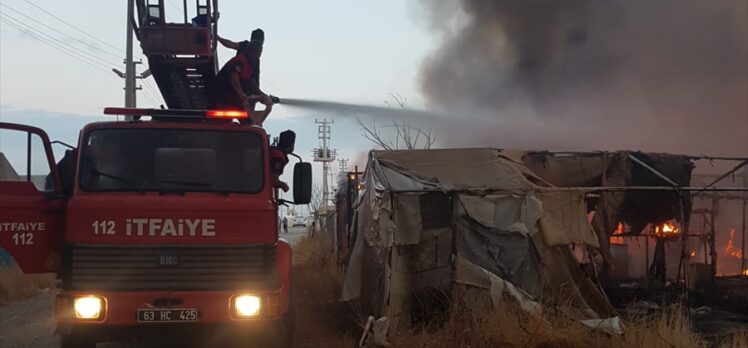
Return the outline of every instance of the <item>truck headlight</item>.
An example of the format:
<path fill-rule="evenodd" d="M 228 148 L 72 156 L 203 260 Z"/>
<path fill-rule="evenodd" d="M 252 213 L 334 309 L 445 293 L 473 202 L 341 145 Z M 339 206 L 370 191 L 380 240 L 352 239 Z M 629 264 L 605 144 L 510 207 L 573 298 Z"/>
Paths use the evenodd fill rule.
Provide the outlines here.
<path fill-rule="evenodd" d="M 75 298 L 74 303 L 74 307 L 75 317 L 79 319 L 99 319 L 103 311 L 104 302 L 103 298 L 99 297 L 91 296 L 87 296 L 85 297 L 81 297 Z"/>
<path fill-rule="evenodd" d="M 259 315 L 261 308 L 261 298 L 257 296 L 253 295 L 241 295 L 234 297 L 234 309 L 235 315 L 239 318 L 244 318 L 253 317 Z"/>

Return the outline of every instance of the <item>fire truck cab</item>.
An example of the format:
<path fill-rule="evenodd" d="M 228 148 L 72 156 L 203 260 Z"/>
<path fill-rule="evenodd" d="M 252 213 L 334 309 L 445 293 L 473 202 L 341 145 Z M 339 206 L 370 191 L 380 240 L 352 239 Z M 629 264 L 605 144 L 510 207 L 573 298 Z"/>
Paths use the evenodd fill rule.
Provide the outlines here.
<path fill-rule="evenodd" d="M 293 152 L 293 136 L 284 136 L 273 144 L 263 128 L 239 123 L 235 120 L 246 116 L 240 112 L 168 110 L 111 109 L 106 113 L 150 115 L 150 120 L 88 123 L 80 132 L 78 146 L 68 150 L 62 160 L 55 162 L 50 140 L 42 129 L 0 122 L 0 247 L 9 252 L 25 273 L 57 273 L 56 318 L 64 347 L 94 347 L 98 341 L 127 341 L 166 337 L 204 346 L 228 346 L 246 335 L 272 335 L 274 345 L 289 345 L 292 336 L 294 307 L 291 297 L 291 246 L 278 236 L 278 204 L 291 203 L 280 199 L 277 187 L 279 155 Z M 300 162 L 294 166 L 294 204 L 308 204 L 311 194 L 311 164 Z"/>

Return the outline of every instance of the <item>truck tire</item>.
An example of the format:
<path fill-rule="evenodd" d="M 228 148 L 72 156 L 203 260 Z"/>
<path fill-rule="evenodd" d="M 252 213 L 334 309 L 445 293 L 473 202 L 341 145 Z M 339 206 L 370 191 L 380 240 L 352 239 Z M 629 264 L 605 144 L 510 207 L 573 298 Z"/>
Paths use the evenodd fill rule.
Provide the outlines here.
<path fill-rule="evenodd" d="M 96 348 L 97 342 L 93 338 L 83 335 L 70 334 L 61 336 L 61 348 Z"/>

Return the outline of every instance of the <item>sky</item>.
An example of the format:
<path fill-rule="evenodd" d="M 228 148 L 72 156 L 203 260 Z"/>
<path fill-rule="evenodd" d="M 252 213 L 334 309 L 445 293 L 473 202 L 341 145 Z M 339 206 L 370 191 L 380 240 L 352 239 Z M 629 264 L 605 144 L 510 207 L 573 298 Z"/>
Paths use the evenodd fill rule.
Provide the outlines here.
<path fill-rule="evenodd" d="M 545 20 L 543 16 L 506 16 L 503 5 L 524 3 L 469 0 L 283 1 L 222 0 L 219 5 L 219 34 L 234 41 L 248 38 L 254 28 L 263 28 L 265 35 L 261 82 L 264 91 L 284 98 L 307 99 L 387 107 L 387 101 L 393 93 L 407 98 L 409 108 L 436 108 L 441 114 L 452 113 L 449 122 L 428 121 L 438 135 L 438 146 L 571 150 L 624 149 L 664 152 L 740 156 L 748 155 L 748 117 L 745 113 L 748 87 L 747 41 L 748 13 L 742 0 L 718 0 L 707 6 L 697 0 L 690 0 L 688 9 L 652 5 L 647 0 L 620 2 L 571 2 L 567 4 L 592 4 L 591 11 L 570 11 L 592 30 L 580 37 L 577 22 Z M 100 114 L 105 106 L 120 106 L 124 103 L 123 80 L 110 71 L 113 67 L 124 71 L 126 0 L 78 0 L 73 3 L 56 0 L 0 0 L 0 121 L 31 124 L 45 129 L 53 139 L 75 144 L 79 129 L 87 123 L 111 118 Z M 319 146 L 316 119 L 332 119 L 332 147 L 338 149 L 339 157 L 363 167 L 371 144 L 364 137 L 354 118 L 293 108 L 279 104 L 264 125 L 272 135 L 291 128 L 297 133 L 297 152 L 308 161 L 312 149 Z M 517 82 L 518 53 L 539 51 L 523 34 L 548 33 L 548 48 L 539 52 L 555 58 L 543 79 Z M 154 107 L 161 103 L 155 84 L 150 78 L 138 81 L 145 88 L 138 93 L 139 107 Z M 181 0 L 165 0 L 167 19 L 181 19 Z M 482 7 L 465 12 L 466 4 L 486 3 L 498 6 L 500 17 Z M 40 41 L 34 35 L 48 35 L 68 52 L 64 53 Z M 721 5 L 740 4 L 737 16 L 725 16 Z M 234 52 L 220 47 L 219 62 L 224 63 Z M 315 180 L 319 185 L 321 169 L 315 162 Z M 518 93 L 502 98 L 503 87 Z M 627 19 L 628 28 L 609 18 Z M 616 6 L 629 6 L 621 18 Z M 573 74 L 591 67 L 593 74 Z M 534 19 L 549 27 L 540 31 Z M 736 25 L 729 25 L 723 18 L 736 19 Z M 594 81 L 577 84 L 584 76 Z M 136 58 L 142 57 L 136 41 Z M 532 28 L 512 33 L 512 28 Z M 19 31 L 26 24 L 34 29 Z M 290 169 L 283 178 L 290 181 Z"/>
<path fill-rule="evenodd" d="M 267 92 L 282 97 L 326 100 L 384 106 L 390 94 L 396 93 L 406 97 L 413 103 L 423 103 L 417 88 L 418 65 L 434 42 L 413 13 L 414 9 L 408 1 L 386 0 L 365 3 L 340 0 L 315 2 L 301 1 L 234 1 L 219 1 L 219 34 L 236 41 L 248 38 L 253 29 L 262 28 L 266 35 L 262 64 L 262 88 Z M 0 0 L 0 12 L 4 20 L 0 22 L 0 121 L 35 125 L 47 131 L 52 139 L 75 144 L 80 128 L 87 123 L 110 119 L 100 113 L 105 106 L 121 106 L 124 101 L 123 80 L 110 71 L 113 67 L 123 71 L 126 30 L 126 1 L 77 0 L 72 7 L 70 2 L 54 0 Z M 363 161 L 370 146 L 360 135 L 360 128 L 354 120 L 280 106 L 275 108 L 265 126 L 272 135 L 289 128 L 297 132 L 297 150 L 307 161 L 313 147 L 318 147 L 316 119 L 335 119 L 332 131 L 332 146 L 338 149 L 340 158 Z M 138 107 L 153 107 L 161 103 L 155 84 L 150 78 L 138 81 L 145 89 L 138 93 Z M 38 40 L 39 31 L 61 41 L 66 48 L 84 56 L 85 63 Z M 181 0 L 165 0 L 167 19 L 181 20 Z M 232 56 L 234 52 L 221 47 L 218 54 L 221 64 Z M 33 26 L 33 32 L 17 30 L 24 23 Z M 134 48 L 136 59 L 142 56 L 137 41 Z M 320 178 L 321 170 L 316 163 L 315 180 Z M 44 12 L 51 13 L 75 27 L 66 24 Z M 138 65 L 138 72 L 147 68 Z"/>

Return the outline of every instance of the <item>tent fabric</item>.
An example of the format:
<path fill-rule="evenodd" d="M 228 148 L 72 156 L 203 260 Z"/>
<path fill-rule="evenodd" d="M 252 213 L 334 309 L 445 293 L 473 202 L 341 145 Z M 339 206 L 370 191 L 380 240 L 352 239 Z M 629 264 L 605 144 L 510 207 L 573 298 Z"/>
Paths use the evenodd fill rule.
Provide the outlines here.
<path fill-rule="evenodd" d="M 482 149 L 452 149 L 424 150 L 430 152 L 428 156 L 423 156 L 422 150 L 372 151 L 373 158 L 381 165 L 405 176 L 426 182 L 444 189 L 466 189 L 475 188 L 479 189 L 526 190 L 531 189 L 536 186 L 530 181 L 524 178 L 512 161 L 505 157 L 501 156 L 499 150 L 484 148 Z M 399 182 L 387 175 L 392 191 L 403 191 L 408 189 L 404 186 L 400 187 Z"/>
<path fill-rule="evenodd" d="M 455 259 L 455 282 L 461 284 L 483 289 L 488 291 L 493 306 L 498 306 L 501 302 L 504 294 L 508 295 L 519 303 L 522 309 L 531 313 L 540 313 L 540 304 L 534 300 L 530 295 L 489 271 L 479 266 L 460 256 Z"/>
<path fill-rule="evenodd" d="M 523 162 L 527 167 L 545 180 L 558 187 L 614 187 L 637 186 L 661 186 L 672 187 L 671 183 L 663 179 L 641 164 L 641 162 L 663 175 L 678 186 L 689 186 L 693 164 L 687 156 L 657 153 L 648 153 L 625 151 L 606 153 L 554 154 L 547 152 L 531 152 L 523 156 Z M 607 192 L 602 194 L 598 210 L 603 210 L 609 215 L 601 216 L 597 223 L 608 233 L 614 231 L 617 223 L 623 221 L 632 227 L 632 231 L 637 234 L 649 223 L 657 221 L 662 222 L 673 219 L 680 219 L 683 211 L 679 202 L 684 197 L 688 203 L 688 194 L 671 192 L 632 192 Z"/>
<path fill-rule="evenodd" d="M 481 225 L 467 215 L 465 215 L 454 228 L 459 231 L 456 246 L 458 254 L 494 274 L 515 284 L 534 296 L 540 296 L 540 275 L 541 261 L 529 234 L 511 230 L 504 230 Z"/>
<path fill-rule="evenodd" d="M 673 186 L 632 158 L 644 163 L 679 186 L 689 186 L 694 163 L 687 156 L 661 153 L 647 153 L 627 151 L 612 152 L 561 154 L 555 154 L 548 152 L 528 152 L 521 155 L 522 161 L 528 168 L 548 182 L 558 187 L 615 187 L 638 186 Z M 683 219 L 689 216 L 683 212 L 690 211 L 690 198 L 688 192 L 601 192 L 596 206 L 592 224 L 600 242 L 600 251 L 606 260 L 611 260 L 609 241 L 610 234 L 615 230 L 618 223 L 624 222 L 631 227 L 632 234 L 639 234 L 648 223 Z"/>
<path fill-rule="evenodd" d="M 583 196 L 576 194 L 569 194 L 569 192 L 541 192 L 540 196 L 543 203 L 543 216 L 540 220 L 540 224 L 545 244 L 551 246 L 555 246 L 568 245 L 580 242 L 599 249 L 600 244 L 596 235 L 589 223 L 585 220 L 580 220 L 578 216 L 586 215 L 586 203 Z"/>
<path fill-rule="evenodd" d="M 606 319 L 613 313 L 607 299 L 581 271 L 569 248 L 569 244 L 582 243 L 595 249 L 601 243 L 587 221 L 583 191 L 558 190 L 519 161 L 525 152 L 479 148 L 475 149 L 455 149 L 370 152 L 355 215 L 356 233 L 341 299 L 345 301 L 359 300 L 371 315 L 389 317 L 393 328 L 408 322 L 410 301 L 413 292 L 428 286 L 462 284 L 487 292 L 494 303 L 500 300 L 500 294 L 508 294 L 529 309 L 550 293 L 574 300 L 580 319 Z"/>
<path fill-rule="evenodd" d="M 398 195 L 394 201 L 394 222 L 398 229 L 393 238 L 393 243 L 400 245 L 409 245 L 418 244 L 420 240 L 420 236 L 423 226 L 420 218 L 412 218 L 420 215 L 421 210 L 419 196 L 415 195 Z"/>

